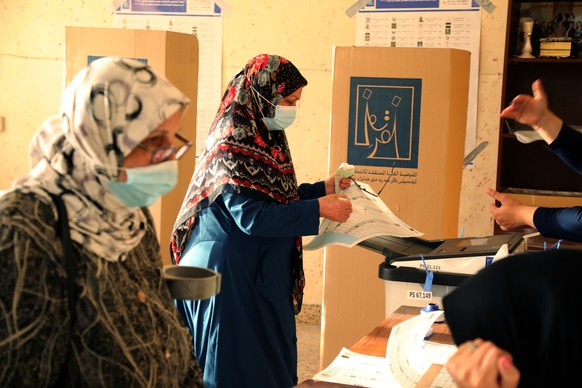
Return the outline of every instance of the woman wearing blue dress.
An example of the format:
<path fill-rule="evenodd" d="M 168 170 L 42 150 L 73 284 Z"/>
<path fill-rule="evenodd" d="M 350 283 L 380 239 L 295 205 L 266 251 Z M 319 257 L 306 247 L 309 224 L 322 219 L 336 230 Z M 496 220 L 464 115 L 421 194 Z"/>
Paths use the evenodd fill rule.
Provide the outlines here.
<path fill-rule="evenodd" d="M 175 264 L 210 268 L 222 274 L 221 292 L 207 300 L 176 302 L 193 335 L 195 351 L 204 373 L 205 387 L 291 387 L 297 384 L 297 359 L 295 315 L 300 311 L 304 284 L 301 236 L 317 235 L 320 217 L 344 223 L 351 213 L 351 204 L 345 195 L 335 193 L 334 176 L 317 183 L 297 185 L 294 167 L 284 130 L 293 122 L 297 102 L 307 81 L 290 61 L 280 56 L 264 54 L 255 57 L 231 80 L 224 94 L 175 224 L 171 245 L 172 257 Z M 341 182 L 340 188 L 349 186 L 349 179 Z"/>

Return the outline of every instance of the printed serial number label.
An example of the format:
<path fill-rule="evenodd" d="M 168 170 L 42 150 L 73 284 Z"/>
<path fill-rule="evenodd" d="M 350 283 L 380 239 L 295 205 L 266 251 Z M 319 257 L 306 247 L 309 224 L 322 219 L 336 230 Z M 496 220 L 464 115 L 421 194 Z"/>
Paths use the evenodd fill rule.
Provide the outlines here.
<path fill-rule="evenodd" d="M 432 292 L 407 290 L 407 296 L 409 300 L 421 300 L 428 301 L 432 300 Z"/>

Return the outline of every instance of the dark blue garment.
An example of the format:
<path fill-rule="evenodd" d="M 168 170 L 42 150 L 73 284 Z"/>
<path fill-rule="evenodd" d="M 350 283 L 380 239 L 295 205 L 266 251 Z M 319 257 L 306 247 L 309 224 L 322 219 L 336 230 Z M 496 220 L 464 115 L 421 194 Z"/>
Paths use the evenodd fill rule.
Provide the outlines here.
<path fill-rule="evenodd" d="M 296 237 L 317 234 L 319 226 L 319 204 L 316 198 L 326 194 L 323 182 L 312 185 L 301 185 L 299 189 L 302 200 L 284 204 L 259 200 L 225 190 L 212 204 L 200 211 L 179 265 L 211 268 L 222 275 L 221 292 L 210 299 L 201 301 L 177 301 L 178 307 L 193 334 L 195 353 L 204 372 L 204 387 L 280 387 L 289 388 L 297 384 L 297 356 L 295 319 L 292 296 L 292 258 Z"/>
<path fill-rule="evenodd" d="M 575 171 L 582 174 L 582 133 L 581 133 L 565 124 L 564 124 L 561 129 L 559 134 L 553 142 L 546 146 L 551 150 L 563 161 Z"/>
<path fill-rule="evenodd" d="M 536 228 L 544 237 L 548 237 L 562 239 L 577 242 L 582 242 L 582 207 L 576 206 L 577 207 L 559 208 L 553 208 L 541 207 L 535 210 L 533 221 Z M 582 133 L 579 132 L 564 124 L 562 127 L 558 136 L 548 147 L 569 166 L 582 175 Z"/>
<path fill-rule="evenodd" d="M 580 366 L 582 359 L 582 333 L 578 318 L 580 299 L 576 290 L 582 268 L 582 252 L 578 250 L 550 249 L 550 250 L 511 255 L 486 267 L 443 298 L 443 304 L 447 323 L 456 345 L 477 338 L 491 341 L 511 354 L 514 362 L 521 374 L 520 387 L 577 387 L 580 383 Z"/>

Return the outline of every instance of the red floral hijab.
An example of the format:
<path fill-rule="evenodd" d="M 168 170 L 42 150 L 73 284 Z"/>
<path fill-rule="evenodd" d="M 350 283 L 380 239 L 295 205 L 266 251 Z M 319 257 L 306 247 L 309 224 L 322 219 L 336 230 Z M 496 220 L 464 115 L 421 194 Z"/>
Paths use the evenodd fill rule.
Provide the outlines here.
<path fill-rule="evenodd" d="M 298 198 L 296 177 L 287 140 L 284 131 L 268 131 L 261 118 L 274 116 L 274 107 L 284 98 L 307 84 L 307 81 L 290 61 L 277 55 L 261 54 L 250 60 L 242 71 L 235 75 L 228 85 L 208 134 L 203 152 L 199 159 L 174 227 L 171 244 L 172 262 L 177 265 L 196 219 L 196 213 L 213 202 L 227 187 L 232 187 L 238 192 L 264 200 L 287 203 Z M 301 238 L 297 240 L 297 253 L 294 259 L 295 277 L 293 293 L 297 313 L 300 309 L 304 278 L 302 266 L 302 255 Z"/>

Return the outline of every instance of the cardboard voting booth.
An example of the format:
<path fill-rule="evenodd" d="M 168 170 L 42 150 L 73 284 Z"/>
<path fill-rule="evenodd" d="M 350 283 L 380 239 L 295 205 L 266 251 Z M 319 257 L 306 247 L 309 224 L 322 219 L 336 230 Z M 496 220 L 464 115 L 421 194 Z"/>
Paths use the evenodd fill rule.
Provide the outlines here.
<path fill-rule="evenodd" d="M 332 108 L 329 170 L 334 172 L 343 161 L 355 166 L 354 179 L 370 185 L 392 211 L 407 224 L 423 233 L 426 239 L 452 238 L 458 236 L 458 216 L 464 152 L 470 68 L 470 52 L 459 49 L 367 47 L 334 47 Z M 385 259 L 382 255 L 357 246 L 352 248 L 332 246 L 326 247 L 322 315 L 322 366 L 329 364 L 345 344 L 355 343 L 385 317 L 384 281 L 378 277 L 378 265 Z"/>
<path fill-rule="evenodd" d="M 66 27 L 66 71 L 65 78 L 67 85 L 76 74 L 93 60 L 105 56 L 116 56 L 138 60 L 148 64 L 174 84 L 192 101 L 184 114 L 181 134 L 194 143 L 196 136 L 196 123 L 199 57 L 198 41 L 195 35 L 166 31 L 120 29 L 112 28 Z M 170 264 L 169 245 L 173 226 L 195 166 L 195 151 L 187 152 L 179 162 L 179 175 L 177 187 L 157 201 L 150 209 L 154 218 L 161 246 L 162 256 L 165 264 Z"/>

